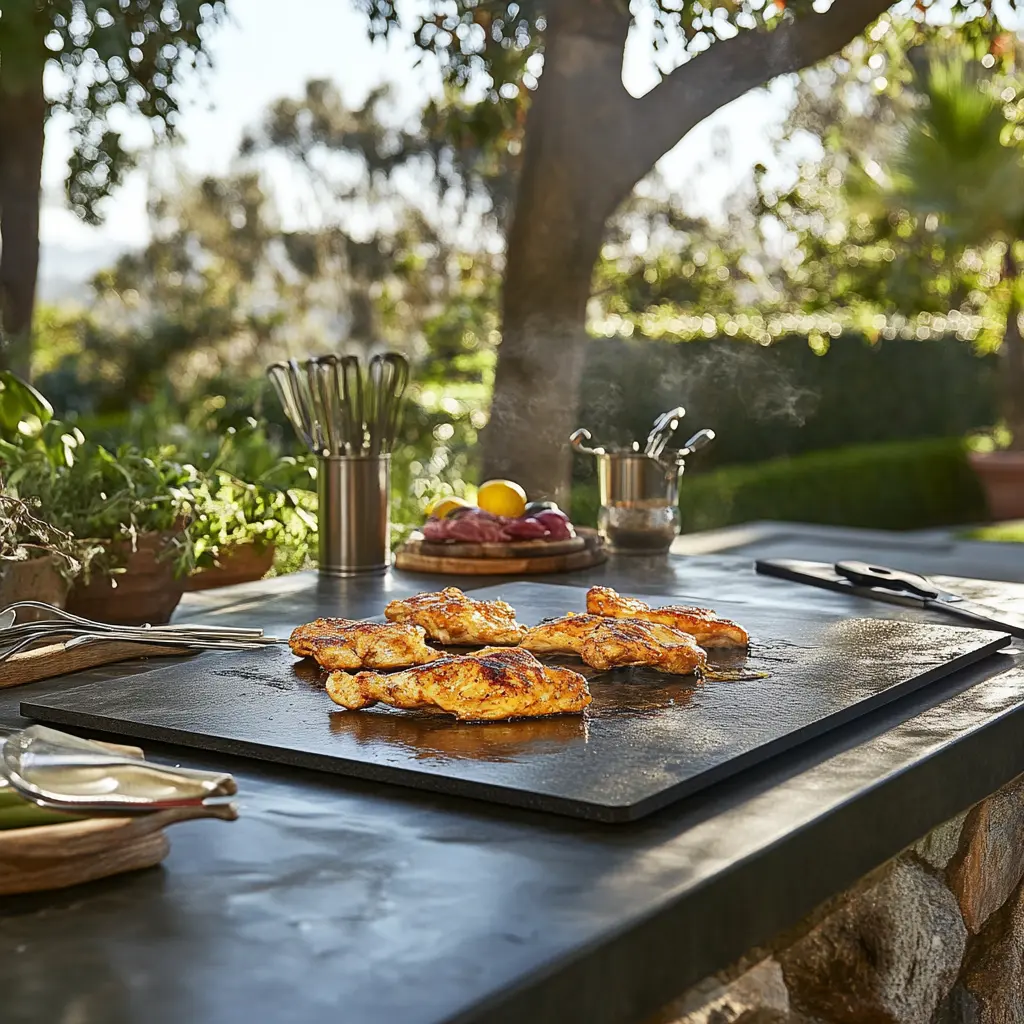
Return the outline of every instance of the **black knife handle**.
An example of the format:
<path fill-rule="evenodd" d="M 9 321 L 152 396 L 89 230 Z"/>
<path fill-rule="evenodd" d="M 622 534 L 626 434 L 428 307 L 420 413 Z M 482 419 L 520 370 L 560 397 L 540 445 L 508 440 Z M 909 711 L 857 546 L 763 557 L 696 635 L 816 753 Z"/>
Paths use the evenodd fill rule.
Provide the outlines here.
<path fill-rule="evenodd" d="M 857 585 L 869 587 L 878 587 L 911 594 L 928 599 L 936 599 L 941 593 L 926 577 L 911 572 L 896 570 L 859 561 L 843 561 L 835 563 L 834 568 L 836 573 Z"/>

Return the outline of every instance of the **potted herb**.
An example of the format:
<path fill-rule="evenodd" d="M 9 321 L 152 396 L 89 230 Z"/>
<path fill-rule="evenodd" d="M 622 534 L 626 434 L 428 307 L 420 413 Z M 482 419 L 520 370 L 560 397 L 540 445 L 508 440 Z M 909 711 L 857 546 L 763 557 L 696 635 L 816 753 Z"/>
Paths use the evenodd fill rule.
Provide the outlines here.
<path fill-rule="evenodd" d="M 68 430 L 53 420 L 28 444 L 0 440 L 0 459 L 7 468 L 9 489 L 19 497 L 37 497 L 53 525 L 73 537 L 82 569 L 67 597 L 67 610 L 98 620 L 126 624 L 167 622 L 184 591 L 184 580 L 195 563 L 188 525 L 193 513 L 192 493 L 199 483 L 195 467 L 179 464 L 168 451 L 145 453 L 128 446 L 112 451 L 86 441 L 79 432 Z"/>
<path fill-rule="evenodd" d="M 63 607 L 72 579 L 81 567 L 75 556 L 75 543 L 71 536 L 47 523 L 35 514 L 38 507 L 0 489 L 0 608 L 18 601 L 32 600 Z M 32 618 L 23 614 L 19 618 Z"/>
<path fill-rule="evenodd" d="M 274 494 L 259 486 L 241 481 L 224 471 L 217 471 L 204 482 L 197 493 L 196 516 L 191 526 L 196 569 L 186 582 L 186 590 L 200 590 L 258 580 L 272 568 L 276 544 L 284 529 L 278 517 Z"/>
<path fill-rule="evenodd" d="M 260 580 L 273 566 L 278 545 L 285 541 L 290 555 L 306 551 L 316 528 L 309 468 L 301 459 L 277 456 L 257 423 L 251 419 L 245 427 L 228 428 L 213 459 L 203 468 L 201 486 L 195 491 L 195 516 L 190 528 L 195 554 L 196 570 L 186 583 L 186 590 L 198 590 Z"/>

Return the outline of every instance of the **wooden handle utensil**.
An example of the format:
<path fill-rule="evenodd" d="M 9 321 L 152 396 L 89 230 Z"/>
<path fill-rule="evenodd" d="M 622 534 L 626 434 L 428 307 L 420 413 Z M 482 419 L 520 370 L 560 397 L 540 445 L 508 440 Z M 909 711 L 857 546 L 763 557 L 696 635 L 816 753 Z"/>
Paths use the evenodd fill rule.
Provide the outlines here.
<path fill-rule="evenodd" d="M 115 640 L 78 645 L 68 650 L 64 643 L 57 643 L 14 654 L 0 664 L 0 688 L 12 687 L 101 666 L 143 657 L 155 657 L 180 656 L 196 653 L 193 649 Z"/>

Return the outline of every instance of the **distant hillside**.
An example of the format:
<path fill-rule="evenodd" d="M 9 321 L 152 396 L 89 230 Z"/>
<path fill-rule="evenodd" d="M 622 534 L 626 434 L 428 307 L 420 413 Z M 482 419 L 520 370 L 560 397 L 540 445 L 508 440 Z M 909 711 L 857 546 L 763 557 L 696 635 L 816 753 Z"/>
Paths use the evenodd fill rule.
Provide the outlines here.
<path fill-rule="evenodd" d="M 86 301 L 90 294 L 88 282 L 100 270 L 112 264 L 123 251 L 123 247 L 112 243 L 98 245 L 85 248 L 74 248 L 44 243 L 41 254 L 37 297 L 39 301 L 47 303 L 76 302 Z"/>

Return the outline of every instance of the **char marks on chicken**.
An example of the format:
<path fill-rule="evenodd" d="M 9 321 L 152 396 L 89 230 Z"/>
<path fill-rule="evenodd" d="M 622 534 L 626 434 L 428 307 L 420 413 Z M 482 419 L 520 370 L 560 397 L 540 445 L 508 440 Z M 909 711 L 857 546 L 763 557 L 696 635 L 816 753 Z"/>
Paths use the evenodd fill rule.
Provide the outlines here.
<path fill-rule="evenodd" d="M 586 664 L 601 670 L 627 666 L 651 666 L 670 674 L 694 674 L 706 669 L 706 655 L 693 636 L 665 625 L 634 620 L 611 619 L 589 614 L 570 614 L 530 629 L 522 643 L 523 648 L 540 653 L 570 653 L 579 655 Z"/>
<path fill-rule="evenodd" d="M 496 647 L 465 655 L 448 655 L 428 664 L 387 675 L 364 671 L 354 674 L 332 671 L 327 682 L 327 691 L 334 702 L 350 710 L 368 708 L 379 702 L 401 709 L 437 709 L 452 714 L 461 721 L 486 721 L 582 712 L 592 700 L 584 676 L 569 669 L 542 665 L 531 653 L 521 648 Z"/>
<path fill-rule="evenodd" d="M 618 619 L 629 619 L 666 625 L 692 636 L 703 648 L 743 646 L 749 645 L 749 636 L 746 630 L 733 621 L 720 618 L 710 609 L 679 606 L 668 606 L 653 608 L 644 601 L 620 595 L 611 588 L 596 586 L 589 588 L 587 595 L 587 611 L 591 614 Z"/>
<path fill-rule="evenodd" d="M 505 602 L 499 600 L 481 601 L 470 598 L 457 588 L 449 587 L 439 592 L 419 594 L 407 599 L 398 599 L 389 603 L 385 610 L 386 617 L 392 622 L 409 622 L 424 628 L 428 636 L 442 644 L 463 645 L 518 645 L 527 629 L 517 622 L 515 610 Z"/>

